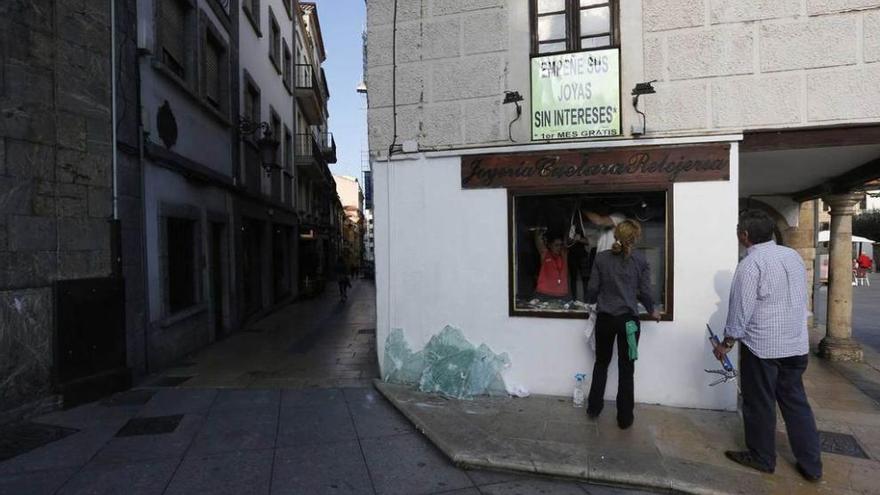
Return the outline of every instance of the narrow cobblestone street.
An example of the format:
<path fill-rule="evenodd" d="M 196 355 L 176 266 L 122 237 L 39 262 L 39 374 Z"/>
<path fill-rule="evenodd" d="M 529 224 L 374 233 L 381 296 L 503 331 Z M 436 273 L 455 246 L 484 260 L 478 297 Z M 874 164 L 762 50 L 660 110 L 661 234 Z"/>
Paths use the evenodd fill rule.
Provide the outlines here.
<path fill-rule="evenodd" d="M 346 302 L 339 301 L 335 284 L 330 282 L 321 297 L 291 304 L 250 325 L 244 330 L 230 336 L 187 358 L 177 366 L 166 371 L 152 381 L 173 377 L 186 380 L 179 384 L 184 387 L 257 388 L 349 387 L 370 386 L 372 379 L 378 376 L 375 340 L 375 292 L 371 281 L 355 280 Z"/>

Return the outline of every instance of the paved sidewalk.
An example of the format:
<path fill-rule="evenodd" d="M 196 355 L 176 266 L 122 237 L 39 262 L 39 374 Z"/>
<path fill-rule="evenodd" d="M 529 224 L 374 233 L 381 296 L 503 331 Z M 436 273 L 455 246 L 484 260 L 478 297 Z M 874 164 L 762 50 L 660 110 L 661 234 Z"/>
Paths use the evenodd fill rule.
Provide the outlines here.
<path fill-rule="evenodd" d="M 79 430 L 69 436 L 0 463 L 0 495 L 74 495 L 117 494 L 121 495 L 198 494 L 222 495 L 273 494 L 319 495 L 324 494 L 444 494 L 453 495 L 576 494 L 611 495 L 631 492 L 577 483 L 478 470 L 466 471 L 454 466 L 438 450 L 372 388 L 281 390 L 248 390 L 177 388 L 145 389 L 119 394 L 111 401 L 95 403 L 37 418 L 38 423 Z M 125 432 L 132 433 L 131 420 L 170 417 L 180 421 L 172 431 L 163 434 L 141 428 L 138 435 L 120 436 Z M 148 400 L 143 405 L 128 405 L 140 398 Z"/>
<path fill-rule="evenodd" d="M 848 380 L 845 373 L 857 373 L 863 384 L 880 384 L 880 368 L 864 364 L 837 365 L 812 357 L 804 379 L 807 393 L 824 436 L 823 447 L 842 453 L 845 446 L 839 434 L 850 435 L 866 458 L 823 452 L 824 478 L 820 483 L 808 483 L 798 475 L 780 416 L 777 439 L 779 457 L 775 475 L 762 474 L 726 460 L 724 450 L 745 449 L 739 413 L 637 405 L 635 425 L 624 432 L 616 426 L 613 404 L 596 420 L 587 419 L 584 409 L 573 408 L 568 398 L 535 396 L 523 399 L 507 398 L 481 398 L 462 402 L 417 392 L 405 387 L 376 382 L 381 392 L 458 465 L 479 468 L 503 469 L 570 477 L 594 482 L 615 483 L 688 493 L 770 494 L 775 493 L 880 494 L 880 405 Z"/>
<path fill-rule="evenodd" d="M 0 427 L 0 495 L 59 495 L 262 494 L 370 494 L 529 495 L 535 493 L 565 495 L 642 493 L 574 482 L 456 467 L 371 387 L 376 375 L 374 292 L 371 282 L 357 281 L 345 305 L 330 291 L 321 298 L 295 303 L 188 358 L 177 367 L 151 377 L 142 386 L 102 401 L 36 418 L 30 424 Z M 55 440 L 35 447 L 34 439 Z M 11 451 L 27 451 L 7 459 Z"/>
<path fill-rule="evenodd" d="M 868 273 L 871 286 L 853 286 L 853 313 L 852 317 L 853 337 L 866 348 L 871 348 L 876 352 L 880 352 L 880 273 Z M 819 290 L 819 296 L 816 301 L 816 322 L 824 326 L 826 319 L 828 287 L 824 285 Z"/>

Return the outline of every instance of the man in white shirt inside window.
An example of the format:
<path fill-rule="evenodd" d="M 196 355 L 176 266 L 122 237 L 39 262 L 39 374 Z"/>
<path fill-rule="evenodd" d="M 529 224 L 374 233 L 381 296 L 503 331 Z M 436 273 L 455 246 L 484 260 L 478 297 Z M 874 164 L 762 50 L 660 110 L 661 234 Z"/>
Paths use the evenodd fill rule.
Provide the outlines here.
<path fill-rule="evenodd" d="M 614 228 L 626 219 L 626 216 L 619 212 L 615 212 L 605 215 L 592 211 L 583 211 L 582 214 L 585 220 L 598 227 L 599 231 L 598 237 L 595 243 L 597 253 L 611 249 L 615 241 L 614 236 Z"/>

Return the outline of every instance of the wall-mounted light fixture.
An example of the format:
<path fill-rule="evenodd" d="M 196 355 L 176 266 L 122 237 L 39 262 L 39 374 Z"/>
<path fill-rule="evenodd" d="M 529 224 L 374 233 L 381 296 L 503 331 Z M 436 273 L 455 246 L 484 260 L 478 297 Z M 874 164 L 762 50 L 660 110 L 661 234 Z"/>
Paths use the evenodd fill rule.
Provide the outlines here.
<path fill-rule="evenodd" d="M 238 131 L 241 137 L 253 135 L 262 129 L 262 136 L 255 141 L 259 151 L 261 166 L 265 171 L 267 176 L 271 176 L 274 169 L 282 169 L 280 164 L 276 163 L 277 154 L 277 150 L 280 144 L 278 140 L 274 139 L 270 124 L 266 122 L 258 122 L 252 121 L 244 117 L 240 117 L 239 122 Z"/>
<path fill-rule="evenodd" d="M 512 126 L 516 121 L 520 119 L 522 113 L 522 109 L 520 103 L 523 99 L 522 95 L 517 91 L 505 91 L 505 97 L 502 104 L 507 104 L 514 103 L 516 108 L 516 117 L 509 123 L 508 128 L 509 140 L 513 142 L 514 140 L 512 137 Z"/>
<path fill-rule="evenodd" d="M 652 94 L 656 93 L 655 89 L 652 84 L 658 80 L 653 80 L 648 82 L 637 83 L 632 91 L 633 101 L 633 106 L 636 112 L 642 116 L 642 126 L 640 130 L 633 127 L 631 132 L 633 136 L 639 136 L 645 134 L 646 130 L 646 114 L 638 109 L 638 105 L 639 97 L 642 95 Z"/>

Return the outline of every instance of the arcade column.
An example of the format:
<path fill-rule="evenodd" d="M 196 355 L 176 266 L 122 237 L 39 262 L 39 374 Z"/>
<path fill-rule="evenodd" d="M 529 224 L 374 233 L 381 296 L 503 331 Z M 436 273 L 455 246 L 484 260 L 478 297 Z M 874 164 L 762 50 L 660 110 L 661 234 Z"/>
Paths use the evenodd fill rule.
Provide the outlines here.
<path fill-rule="evenodd" d="M 852 337 L 852 217 L 854 213 L 854 206 L 862 199 L 860 195 L 850 193 L 828 195 L 822 199 L 830 206 L 831 220 L 829 246 L 829 267 L 826 335 L 819 345 L 819 356 L 835 361 L 862 361 L 863 352 L 860 346 Z"/>

